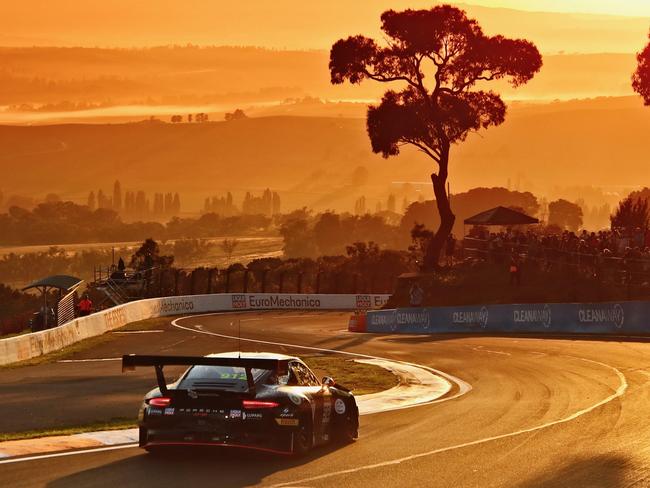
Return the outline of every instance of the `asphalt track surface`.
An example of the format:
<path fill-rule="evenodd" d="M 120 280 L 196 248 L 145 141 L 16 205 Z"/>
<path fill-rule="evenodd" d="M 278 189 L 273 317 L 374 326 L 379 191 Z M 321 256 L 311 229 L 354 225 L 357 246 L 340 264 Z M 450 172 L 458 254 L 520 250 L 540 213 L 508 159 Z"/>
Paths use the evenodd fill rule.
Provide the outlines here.
<path fill-rule="evenodd" d="M 459 378 L 473 386 L 469 393 L 428 405 L 361 417 L 360 440 L 345 447 L 318 449 L 301 459 L 229 451 L 219 448 L 203 451 L 176 451 L 161 459 L 134 448 L 109 450 L 0 465 L 0 487 L 153 486 L 157 487 L 244 486 L 519 487 L 650 487 L 650 343 L 593 340 L 352 334 L 346 332 L 347 313 L 250 313 L 190 317 L 162 328 L 163 333 L 127 334 L 77 354 L 73 359 L 117 358 L 124 353 L 202 354 L 237 349 L 237 341 L 222 336 L 237 336 L 237 322 L 240 318 L 242 338 L 365 354 L 426 365 Z M 0 371 L 0 432 L 60 425 L 75 420 L 78 424 L 102 418 L 133 416 L 142 395 L 153 384 L 152 372 L 144 371 L 122 375 L 119 361 L 52 363 Z M 241 350 L 268 350 L 303 354 L 310 351 L 291 347 L 242 341 Z"/>

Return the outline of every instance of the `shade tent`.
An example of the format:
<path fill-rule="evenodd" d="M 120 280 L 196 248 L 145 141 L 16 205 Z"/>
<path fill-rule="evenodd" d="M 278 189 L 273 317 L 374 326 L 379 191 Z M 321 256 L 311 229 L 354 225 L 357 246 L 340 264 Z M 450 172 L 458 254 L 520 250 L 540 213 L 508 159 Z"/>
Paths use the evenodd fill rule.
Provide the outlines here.
<path fill-rule="evenodd" d="M 84 280 L 68 275 L 54 275 L 36 281 L 28 285 L 22 289 L 24 291 L 33 288 L 56 288 L 65 292 L 73 290 L 82 284 Z"/>
<path fill-rule="evenodd" d="M 74 318 L 74 298 L 72 294 L 84 282 L 81 279 L 67 275 L 54 275 L 33 282 L 22 289 L 24 291 L 30 289 L 37 289 L 42 293 L 43 299 L 43 328 L 48 328 L 48 322 L 49 309 L 48 302 L 48 290 L 53 289 L 58 290 L 58 297 L 56 306 L 56 312 L 55 316 L 59 317 L 59 303 L 62 303 L 62 296 L 69 307 L 64 307 L 60 310 L 70 309 L 66 313 Z"/>
<path fill-rule="evenodd" d="M 501 206 L 491 209 L 480 213 L 464 220 L 464 225 L 498 226 L 523 225 L 535 224 L 540 223 L 538 219 L 529 216 L 523 213 Z"/>

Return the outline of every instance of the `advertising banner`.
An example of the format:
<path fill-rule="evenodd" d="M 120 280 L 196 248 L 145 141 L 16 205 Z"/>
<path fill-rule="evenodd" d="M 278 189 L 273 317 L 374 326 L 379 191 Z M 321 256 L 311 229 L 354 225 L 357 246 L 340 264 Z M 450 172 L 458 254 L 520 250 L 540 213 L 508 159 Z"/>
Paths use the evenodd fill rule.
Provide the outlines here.
<path fill-rule="evenodd" d="M 566 304 L 526 304 L 417 308 L 369 311 L 367 315 L 367 330 L 371 332 L 423 334 L 428 333 L 525 333 L 594 334 L 650 335 L 650 302 L 608 302 L 589 304 L 572 303 Z"/>
<path fill-rule="evenodd" d="M 131 302 L 73 320 L 61 326 L 46 330 L 0 340 L 0 365 L 8 364 L 29 359 L 58 350 L 87 338 L 93 337 L 123 326 L 128 323 L 155 317 L 200 313 L 255 310 L 365 310 L 382 307 L 391 296 L 383 294 L 254 294 L 217 294 L 182 296 L 146 299 Z"/>

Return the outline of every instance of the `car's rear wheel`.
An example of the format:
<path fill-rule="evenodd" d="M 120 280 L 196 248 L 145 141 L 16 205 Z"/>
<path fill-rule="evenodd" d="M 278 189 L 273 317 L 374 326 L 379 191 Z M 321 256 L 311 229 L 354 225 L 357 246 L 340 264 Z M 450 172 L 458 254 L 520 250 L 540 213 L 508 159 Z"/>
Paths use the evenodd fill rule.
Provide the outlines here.
<path fill-rule="evenodd" d="M 298 429 L 293 434 L 293 453 L 298 456 L 303 455 L 312 449 L 313 443 L 312 427 L 309 417 L 302 417 L 300 421 Z"/>
<path fill-rule="evenodd" d="M 354 409 L 336 429 L 333 433 L 334 441 L 341 443 L 351 443 L 357 440 L 358 436 L 358 410 L 355 405 Z"/>

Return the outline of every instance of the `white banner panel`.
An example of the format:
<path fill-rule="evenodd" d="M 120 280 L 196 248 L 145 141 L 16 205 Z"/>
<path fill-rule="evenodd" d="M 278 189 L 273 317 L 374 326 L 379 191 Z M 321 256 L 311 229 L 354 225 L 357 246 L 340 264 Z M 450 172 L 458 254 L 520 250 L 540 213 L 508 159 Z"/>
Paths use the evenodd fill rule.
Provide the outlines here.
<path fill-rule="evenodd" d="M 168 297 L 147 299 L 131 302 L 84 317 L 78 318 L 59 327 L 0 340 L 0 365 L 8 364 L 29 359 L 58 350 L 77 342 L 123 326 L 128 323 L 155 317 L 226 311 L 265 310 L 365 310 L 382 307 L 391 295 L 365 294 L 349 295 L 343 294 L 252 294 L 220 294 Z"/>

